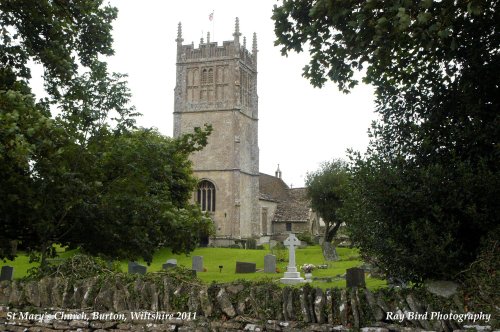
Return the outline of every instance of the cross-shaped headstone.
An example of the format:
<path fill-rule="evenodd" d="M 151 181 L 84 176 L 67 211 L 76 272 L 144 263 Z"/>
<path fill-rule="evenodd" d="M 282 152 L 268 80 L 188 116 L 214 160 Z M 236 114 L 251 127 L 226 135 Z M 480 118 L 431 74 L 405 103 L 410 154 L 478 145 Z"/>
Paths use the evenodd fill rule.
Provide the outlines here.
<path fill-rule="evenodd" d="M 287 269 L 287 271 L 291 272 L 295 272 L 297 271 L 296 267 L 295 256 L 295 250 L 301 243 L 301 241 L 297 238 L 296 238 L 294 234 L 290 234 L 288 238 L 284 241 L 284 245 L 289 247 L 289 263 Z"/>

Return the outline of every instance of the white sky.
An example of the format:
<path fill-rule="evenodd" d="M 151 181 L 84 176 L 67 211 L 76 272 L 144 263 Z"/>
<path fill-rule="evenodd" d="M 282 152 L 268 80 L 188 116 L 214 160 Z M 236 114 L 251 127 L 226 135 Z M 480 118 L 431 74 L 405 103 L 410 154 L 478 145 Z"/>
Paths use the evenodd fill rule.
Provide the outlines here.
<path fill-rule="evenodd" d="M 344 158 L 348 148 L 364 151 L 368 143 L 367 129 L 374 118 L 373 89 L 368 86 L 359 86 L 348 95 L 341 94 L 334 85 L 330 84 L 321 89 L 314 89 L 302 75 L 302 67 L 308 63 L 308 54 L 292 54 L 288 58 L 281 56 L 279 48 L 274 46 L 274 26 L 271 18 L 273 5 L 278 1 L 204 0 L 165 1 L 161 0 L 115 0 L 110 3 L 119 8 L 119 13 L 113 29 L 115 56 L 108 59 L 109 68 L 114 71 L 128 74 L 129 87 L 133 93 L 132 102 L 143 115 L 138 121 L 139 126 L 158 128 L 165 135 L 172 136 L 176 60 L 176 38 L 178 22 L 182 21 L 184 44 L 199 43 L 202 33 L 205 40 L 207 31 L 211 32 L 211 42 L 216 41 L 220 44 L 225 40 L 232 40 L 235 16 L 240 18 L 240 32 L 247 37 L 247 48 L 251 49 L 253 31 L 257 33 L 258 51 L 259 139 L 261 172 L 273 175 L 279 163 L 286 183 L 295 187 L 303 186 L 306 173 L 317 169 L 321 162 L 334 158 Z M 213 10 L 215 19 L 211 23 L 208 17 Z"/>

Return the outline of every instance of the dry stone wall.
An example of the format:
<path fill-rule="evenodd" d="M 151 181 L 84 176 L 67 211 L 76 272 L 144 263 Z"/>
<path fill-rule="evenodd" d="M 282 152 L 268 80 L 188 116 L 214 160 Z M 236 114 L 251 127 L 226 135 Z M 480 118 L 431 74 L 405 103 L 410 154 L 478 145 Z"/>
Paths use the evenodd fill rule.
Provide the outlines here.
<path fill-rule="evenodd" d="M 159 275 L 152 278 L 142 276 L 128 277 L 98 277 L 81 280 L 74 280 L 59 278 L 45 278 L 39 281 L 5 281 L 0 283 L 0 331 L 213 331 L 346 331 L 351 329 L 366 331 L 454 331 L 462 329 L 468 322 L 461 322 L 457 319 L 427 319 L 405 315 L 405 313 L 421 313 L 432 312 L 465 314 L 465 305 L 459 292 L 448 299 L 433 295 L 424 290 L 387 290 L 372 292 L 367 289 L 323 289 L 305 286 L 301 288 L 281 287 L 272 283 L 251 283 L 243 282 L 221 285 L 217 284 L 207 285 L 166 275 Z M 400 321 L 398 314 L 402 314 Z"/>

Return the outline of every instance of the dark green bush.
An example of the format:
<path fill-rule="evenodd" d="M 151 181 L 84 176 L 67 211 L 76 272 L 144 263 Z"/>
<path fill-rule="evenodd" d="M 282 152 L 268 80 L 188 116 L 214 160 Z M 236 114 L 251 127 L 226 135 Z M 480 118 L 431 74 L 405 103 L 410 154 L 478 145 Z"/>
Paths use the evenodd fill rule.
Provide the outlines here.
<path fill-rule="evenodd" d="M 101 258 L 82 254 L 77 254 L 63 261 L 59 264 L 55 263 L 49 264 L 43 268 L 39 267 L 31 268 L 28 272 L 28 279 L 40 279 L 47 276 L 51 276 L 76 279 L 84 279 L 107 273 L 121 272 L 118 263 L 108 262 Z"/>
<path fill-rule="evenodd" d="M 306 243 L 309 245 L 315 245 L 314 239 L 313 238 L 310 232 L 305 232 L 297 234 L 297 238 L 301 241 Z"/>

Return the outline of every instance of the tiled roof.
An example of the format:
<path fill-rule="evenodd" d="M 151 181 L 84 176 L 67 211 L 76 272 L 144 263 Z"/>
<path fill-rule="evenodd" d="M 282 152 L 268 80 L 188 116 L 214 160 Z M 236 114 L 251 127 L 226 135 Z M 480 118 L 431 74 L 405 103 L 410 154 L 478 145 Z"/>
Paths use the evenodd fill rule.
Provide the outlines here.
<path fill-rule="evenodd" d="M 266 200 L 283 201 L 288 199 L 287 189 L 289 189 L 285 182 L 280 178 L 266 174 L 260 172 L 259 177 L 259 187 L 260 195 L 267 198 Z"/>
<path fill-rule="evenodd" d="M 262 200 L 274 202 L 279 202 L 275 199 L 274 199 L 270 196 L 261 192 L 260 194 L 259 192 L 259 200 Z"/>
<path fill-rule="evenodd" d="M 289 199 L 279 202 L 276 209 L 273 220 L 275 222 L 308 222 L 310 217 L 310 201 L 307 196 L 306 188 L 296 188 L 287 190 L 288 198 Z"/>
<path fill-rule="evenodd" d="M 280 178 L 266 174 L 260 172 L 259 179 L 259 186 L 260 192 L 259 199 L 278 202 L 276 210 L 273 219 L 274 222 L 308 222 L 310 217 L 310 201 L 307 197 L 307 188 L 289 188 L 284 181 Z"/>

